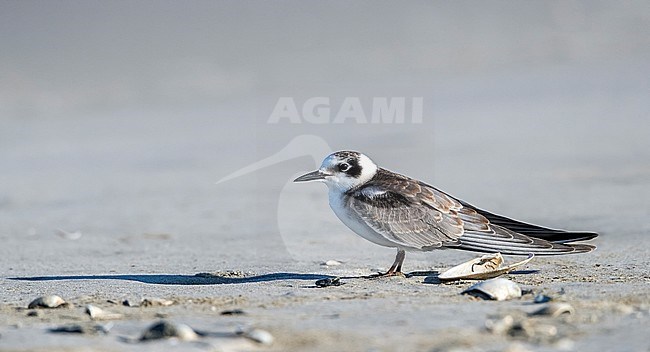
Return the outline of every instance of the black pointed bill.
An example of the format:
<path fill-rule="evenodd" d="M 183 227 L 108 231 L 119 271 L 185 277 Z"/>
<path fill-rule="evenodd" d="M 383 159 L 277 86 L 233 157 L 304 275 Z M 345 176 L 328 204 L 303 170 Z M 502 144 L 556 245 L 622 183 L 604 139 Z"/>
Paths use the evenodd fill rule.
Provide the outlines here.
<path fill-rule="evenodd" d="M 323 180 L 328 176 L 332 176 L 319 170 L 315 170 L 317 171 L 310 172 L 299 177 L 294 180 L 293 182 L 301 182 L 314 181 Z"/>

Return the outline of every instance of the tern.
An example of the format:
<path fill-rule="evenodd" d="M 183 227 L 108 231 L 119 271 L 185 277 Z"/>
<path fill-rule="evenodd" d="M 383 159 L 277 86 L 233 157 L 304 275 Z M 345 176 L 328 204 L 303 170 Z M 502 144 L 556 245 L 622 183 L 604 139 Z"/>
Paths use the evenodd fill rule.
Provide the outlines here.
<path fill-rule="evenodd" d="M 592 245 L 572 242 L 593 239 L 599 235 L 593 232 L 575 232 L 548 228 L 519 221 L 489 212 L 473 206 L 421 181 L 378 167 L 367 155 L 354 151 L 339 151 L 326 156 L 319 169 L 296 178 L 293 182 L 321 181 L 327 185 L 330 206 L 338 218 L 349 228 L 361 237 L 378 245 L 398 249 L 395 260 L 384 276 L 401 275 L 406 251 L 428 251 L 451 248 L 470 251 L 516 255 L 559 255 L 590 252 L 596 248 Z"/>

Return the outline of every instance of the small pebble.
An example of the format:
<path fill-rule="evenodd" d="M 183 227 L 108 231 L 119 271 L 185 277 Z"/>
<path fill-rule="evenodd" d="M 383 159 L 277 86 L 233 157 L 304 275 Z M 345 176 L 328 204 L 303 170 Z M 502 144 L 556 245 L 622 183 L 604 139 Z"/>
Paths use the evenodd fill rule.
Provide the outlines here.
<path fill-rule="evenodd" d="M 48 296 L 39 297 L 28 304 L 28 309 L 43 308 L 53 308 L 66 307 L 70 305 L 65 302 L 62 298 L 56 295 L 52 295 Z"/>
<path fill-rule="evenodd" d="M 317 280 L 315 283 L 316 286 L 322 288 L 332 286 L 339 286 L 342 284 L 339 277 L 336 277 L 332 278 L 328 278 Z"/>

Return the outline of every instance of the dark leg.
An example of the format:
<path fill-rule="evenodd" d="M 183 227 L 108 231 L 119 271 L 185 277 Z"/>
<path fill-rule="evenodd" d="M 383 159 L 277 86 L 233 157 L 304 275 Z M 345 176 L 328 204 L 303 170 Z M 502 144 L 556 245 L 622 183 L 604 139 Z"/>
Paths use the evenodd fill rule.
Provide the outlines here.
<path fill-rule="evenodd" d="M 388 272 L 383 275 L 384 276 L 388 276 L 401 275 L 402 273 L 401 271 L 403 262 L 405 258 L 405 251 L 400 249 L 398 249 L 396 257 L 394 262 L 388 271 Z"/>
<path fill-rule="evenodd" d="M 396 257 L 394 262 L 387 272 L 368 276 L 370 278 L 382 277 L 393 276 L 403 276 L 403 273 L 401 271 L 403 262 L 405 258 L 405 251 L 398 248 Z"/>

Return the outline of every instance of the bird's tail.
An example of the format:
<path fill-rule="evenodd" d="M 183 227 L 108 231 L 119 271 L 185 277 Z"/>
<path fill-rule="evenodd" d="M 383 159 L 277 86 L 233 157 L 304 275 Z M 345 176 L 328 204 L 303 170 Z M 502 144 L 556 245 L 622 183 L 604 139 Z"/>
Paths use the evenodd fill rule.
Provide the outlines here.
<path fill-rule="evenodd" d="M 557 229 L 553 229 L 532 224 L 523 222 L 489 212 L 472 206 L 462 201 L 464 206 L 469 206 L 488 219 L 492 225 L 496 225 L 527 236 L 536 238 L 555 243 L 569 243 L 579 241 L 589 240 L 598 237 L 598 233 L 581 231 L 569 231 Z M 584 246 L 591 247 L 592 251 L 594 246 L 584 245 L 572 245 L 578 248 Z M 581 250 L 584 252 L 589 250 Z"/>
<path fill-rule="evenodd" d="M 534 254 L 538 256 L 546 256 L 572 254 L 589 252 L 594 250 L 595 246 L 584 244 L 570 244 L 554 242 L 518 233 L 499 225 L 491 224 L 492 233 L 473 231 L 466 232 L 459 238 L 459 242 L 456 248 L 466 250 L 480 252 L 493 253 L 498 252 L 502 254 L 517 255 L 523 255 Z"/>

